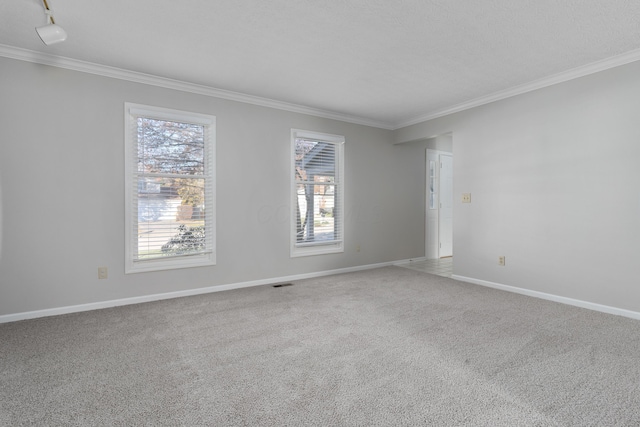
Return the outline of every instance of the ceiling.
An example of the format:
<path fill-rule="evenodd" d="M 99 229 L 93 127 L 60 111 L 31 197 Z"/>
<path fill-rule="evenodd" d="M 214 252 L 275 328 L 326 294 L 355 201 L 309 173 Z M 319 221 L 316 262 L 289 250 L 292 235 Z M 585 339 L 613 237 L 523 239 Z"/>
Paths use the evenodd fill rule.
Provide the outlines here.
<path fill-rule="evenodd" d="M 68 31 L 68 40 L 48 47 L 41 42 L 33 28 L 46 23 L 41 0 L 1 0 L 0 7 L 0 46 L 5 57 L 16 51 L 36 57 L 60 57 L 113 67 L 241 94 L 273 101 L 279 107 L 292 104 L 391 129 L 431 117 L 477 100 L 490 100 L 492 96 L 620 55 L 640 60 L 640 0 L 483 0 L 479 1 L 445 0 L 116 0 L 105 1 L 49 0 L 56 22 Z"/>

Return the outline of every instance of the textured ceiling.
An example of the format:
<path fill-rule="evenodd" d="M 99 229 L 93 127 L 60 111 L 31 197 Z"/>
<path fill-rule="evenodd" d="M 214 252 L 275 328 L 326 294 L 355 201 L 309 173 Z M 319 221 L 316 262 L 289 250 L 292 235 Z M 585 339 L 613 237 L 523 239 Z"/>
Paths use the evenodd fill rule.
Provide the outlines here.
<path fill-rule="evenodd" d="M 87 1 L 83 0 L 49 0 L 56 20 L 70 34 L 67 42 L 47 47 L 41 43 L 33 28 L 45 23 L 43 8 L 39 0 L 1 0 L 0 5 L 0 44 L 110 66 L 367 119 L 392 127 L 483 97 L 640 48 L 640 0 L 485 0 L 479 1 L 443 0 L 134 0 Z"/>

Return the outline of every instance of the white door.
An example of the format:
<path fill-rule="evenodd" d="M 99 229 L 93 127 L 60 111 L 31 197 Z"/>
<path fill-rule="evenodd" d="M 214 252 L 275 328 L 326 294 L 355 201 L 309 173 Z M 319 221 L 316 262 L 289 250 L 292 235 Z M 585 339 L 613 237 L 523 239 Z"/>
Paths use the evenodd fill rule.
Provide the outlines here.
<path fill-rule="evenodd" d="M 440 154 L 440 185 L 439 216 L 439 258 L 450 257 L 453 255 L 452 241 L 453 227 L 453 173 L 452 166 L 453 160 L 451 155 L 446 155 Z"/>

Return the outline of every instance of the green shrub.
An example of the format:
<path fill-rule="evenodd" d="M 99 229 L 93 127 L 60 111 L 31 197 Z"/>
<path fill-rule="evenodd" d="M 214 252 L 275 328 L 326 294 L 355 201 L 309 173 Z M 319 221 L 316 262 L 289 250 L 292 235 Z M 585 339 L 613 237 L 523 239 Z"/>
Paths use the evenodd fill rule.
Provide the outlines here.
<path fill-rule="evenodd" d="M 188 227 L 182 224 L 178 227 L 178 233 L 174 236 L 166 243 L 161 248 L 162 252 L 167 255 L 177 255 L 193 253 L 203 250 L 205 247 L 205 226 Z"/>

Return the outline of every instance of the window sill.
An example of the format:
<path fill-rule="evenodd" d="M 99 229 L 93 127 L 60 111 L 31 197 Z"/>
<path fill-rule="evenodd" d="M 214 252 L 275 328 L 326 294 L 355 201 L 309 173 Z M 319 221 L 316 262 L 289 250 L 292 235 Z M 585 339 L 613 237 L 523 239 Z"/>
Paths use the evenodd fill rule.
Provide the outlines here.
<path fill-rule="evenodd" d="M 341 240 L 340 242 L 325 243 L 313 244 L 293 245 L 291 248 L 290 257 L 298 257 L 318 255 L 337 253 L 341 253 L 344 252 L 343 244 Z"/>
<path fill-rule="evenodd" d="M 215 254 L 211 253 L 203 254 L 204 255 L 192 256 L 178 257 L 170 259 L 157 259 L 145 261 L 127 262 L 125 270 L 125 274 L 178 269 L 198 267 L 208 266 L 212 266 L 216 264 Z"/>

